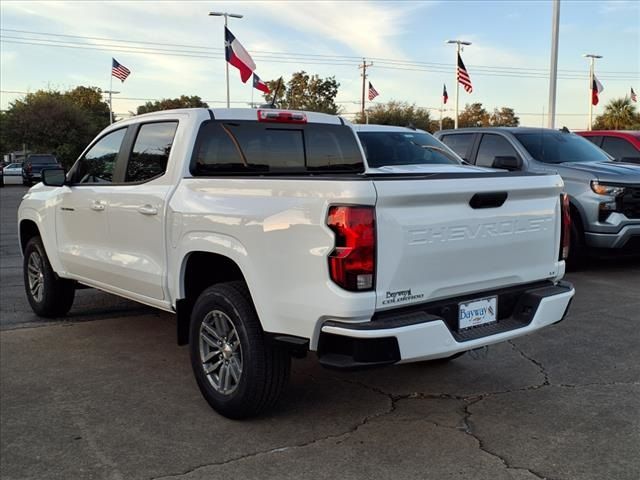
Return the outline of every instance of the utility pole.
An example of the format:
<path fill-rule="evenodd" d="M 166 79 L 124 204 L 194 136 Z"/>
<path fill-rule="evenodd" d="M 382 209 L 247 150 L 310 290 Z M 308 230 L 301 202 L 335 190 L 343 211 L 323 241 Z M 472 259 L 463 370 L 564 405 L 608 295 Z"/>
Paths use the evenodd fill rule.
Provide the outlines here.
<path fill-rule="evenodd" d="M 603 58 L 602 56 L 594 54 L 584 54 L 582 57 L 589 58 L 590 62 L 589 77 L 589 108 L 588 127 L 588 131 L 592 130 L 593 103 L 592 99 L 593 95 L 594 79 L 594 73 L 595 59 Z"/>
<path fill-rule="evenodd" d="M 548 120 L 547 126 L 552 129 L 555 128 L 555 117 L 556 97 L 557 75 L 558 52 L 559 36 L 560 0 L 553 0 L 552 36 L 551 49 L 549 95 Z"/>
<path fill-rule="evenodd" d="M 243 18 L 243 15 L 239 14 L 230 13 L 224 12 L 210 12 L 208 16 L 220 16 L 224 17 L 225 32 L 223 32 L 224 43 L 225 49 L 225 56 L 226 78 L 226 104 L 227 108 L 230 108 L 230 100 L 229 77 L 229 64 L 226 60 L 226 48 L 228 47 L 226 39 L 226 32 L 228 21 L 228 17 L 237 18 Z"/>
<path fill-rule="evenodd" d="M 108 100 L 110 116 L 110 124 L 114 123 L 113 122 L 114 114 L 113 116 L 112 99 L 112 95 L 121 93 L 122 92 L 110 90 L 105 91 L 102 93 L 107 93 L 108 95 Z"/>
<path fill-rule="evenodd" d="M 456 44 L 456 51 L 455 72 L 454 79 L 456 87 L 455 100 L 455 110 L 454 125 L 454 129 L 458 129 L 458 121 L 459 99 L 459 89 L 460 85 L 458 79 L 458 59 L 461 51 L 463 51 L 463 46 L 467 46 L 471 45 L 471 42 L 459 40 L 449 40 L 446 44 Z"/>
<path fill-rule="evenodd" d="M 366 81 L 367 76 L 366 73 L 367 68 L 373 66 L 373 63 L 367 63 L 364 57 L 363 59 L 363 63 L 357 67 L 362 70 L 362 92 L 361 111 L 362 119 L 365 120 L 365 103 Z"/>

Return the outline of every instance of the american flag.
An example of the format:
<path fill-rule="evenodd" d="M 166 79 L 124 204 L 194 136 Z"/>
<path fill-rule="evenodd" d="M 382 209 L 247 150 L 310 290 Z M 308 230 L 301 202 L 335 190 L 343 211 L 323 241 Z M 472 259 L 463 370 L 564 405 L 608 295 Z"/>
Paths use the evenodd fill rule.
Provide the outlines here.
<path fill-rule="evenodd" d="M 119 79 L 123 82 L 131 73 L 129 69 L 122 65 L 114 58 L 112 58 L 112 75 Z"/>
<path fill-rule="evenodd" d="M 457 77 L 458 81 L 468 93 L 472 93 L 473 89 L 469 75 L 462 60 L 460 55 L 458 53 Z"/>
<path fill-rule="evenodd" d="M 633 102 L 637 102 L 637 95 L 633 89 L 632 86 L 630 91 L 631 93 L 631 99 Z"/>
<path fill-rule="evenodd" d="M 370 101 L 374 99 L 376 97 L 380 95 L 369 81 L 368 96 L 368 98 Z"/>

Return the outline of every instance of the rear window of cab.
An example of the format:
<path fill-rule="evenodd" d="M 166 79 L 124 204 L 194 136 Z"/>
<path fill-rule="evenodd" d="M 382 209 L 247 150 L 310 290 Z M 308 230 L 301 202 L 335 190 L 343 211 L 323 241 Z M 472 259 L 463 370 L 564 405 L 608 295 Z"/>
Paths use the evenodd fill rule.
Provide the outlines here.
<path fill-rule="evenodd" d="M 365 172 L 363 158 L 353 131 L 348 126 L 320 124 L 303 124 L 289 125 L 273 123 L 266 124 L 248 121 L 207 121 L 201 126 L 197 138 L 190 167 L 191 173 L 195 176 L 283 174 L 342 173 L 348 172 L 357 173 Z"/>

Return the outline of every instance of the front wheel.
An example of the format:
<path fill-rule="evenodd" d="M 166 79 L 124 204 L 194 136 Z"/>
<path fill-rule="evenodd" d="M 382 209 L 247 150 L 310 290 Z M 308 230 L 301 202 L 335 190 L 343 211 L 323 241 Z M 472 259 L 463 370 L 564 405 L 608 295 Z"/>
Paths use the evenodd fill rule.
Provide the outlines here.
<path fill-rule="evenodd" d="M 568 269 L 575 270 L 580 268 L 586 263 L 587 257 L 587 248 L 585 244 L 585 239 L 584 232 L 580 224 L 572 217 L 570 236 L 569 256 L 566 261 Z"/>
<path fill-rule="evenodd" d="M 198 297 L 191 316 L 190 333 L 190 352 L 192 367 L 199 387 L 207 402 L 219 413 L 229 418 L 238 419 L 254 416 L 274 406 L 287 383 L 290 373 L 291 359 L 289 353 L 276 346 L 265 337 L 246 285 L 241 282 L 229 282 L 209 287 Z"/>
<path fill-rule="evenodd" d="M 40 237 L 33 237 L 28 242 L 24 252 L 23 269 L 24 281 L 27 298 L 34 312 L 38 315 L 44 317 L 56 317 L 65 315 L 70 309 L 73 303 L 75 294 L 75 282 L 60 278 L 56 275 L 51 266 Z"/>

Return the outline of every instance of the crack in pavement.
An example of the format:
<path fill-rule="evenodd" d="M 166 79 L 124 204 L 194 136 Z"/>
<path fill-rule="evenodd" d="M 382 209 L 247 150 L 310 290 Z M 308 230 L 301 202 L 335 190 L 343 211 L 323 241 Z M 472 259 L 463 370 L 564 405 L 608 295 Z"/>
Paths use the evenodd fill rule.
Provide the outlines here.
<path fill-rule="evenodd" d="M 581 385 L 561 384 L 555 385 L 551 384 L 548 373 L 544 365 L 540 362 L 526 354 L 511 341 L 507 341 L 515 351 L 523 358 L 537 367 L 539 374 L 544 378 L 541 383 L 518 388 L 491 392 L 484 392 L 467 395 L 458 395 L 443 393 L 428 393 L 416 392 L 404 394 L 394 394 L 377 387 L 355 380 L 330 376 L 333 380 L 357 386 L 386 397 L 390 404 L 385 410 L 366 416 L 347 430 L 296 444 L 282 446 L 238 456 L 226 460 L 199 465 L 180 473 L 152 477 L 151 480 L 161 480 L 178 479 L 209 467 L 223 466 L 258 457 L 309 447 L 330 440 L 337 440 L 336 445 L 345 442 L 364 425 L 395 412 L 400 401 L 411 400 L 449 400 L 464 402 L 464 408 L 458 412 L 461 416 L 461 424 L 457 427 L 442 424 L 433 420 L 423 420 L 439 428 L 451 429 L 468 435 L 474 439 L 478 446 L 479 450 L 499 460 L 507 470 L 527 472 L 538 480 L 559 480 L 553 477 L 546 476 L 530 468 L 513 465 L 504 457 L 488 448 L 482 440 L 479 434 L 473 430 L 471 418 L 472 414 L 471 407 L 488 398 L 499 395 L 536 390 L 547 387 L 570 388 L 578 388 L 591 386 L 630 385 L 640 385 L 640 382 L 628 382 L 593 383 Z M 318 379 L 309 373 L 298 372 L 298 374 L 316 380 Z"/>
<path fill-rule="evenodd" d="M 539 373 L 544 377 L 543 383 L 537 386 L 533 386 L 529 389 L 534 389 L 541 388 L 545 386 L 551 385 L 548 372 L 542 363 L 538 361 L 526 354 L 518 347 L 515 344 L 511 339 L 506 342 L 523 358 L 535 365 L 539 369 Z"/>
<path fill-rule="evenodd" d="M 337 443 L 350 436 L 363 426 L 375 419 L 392 413 L 396 408 L 395 402 L 390 401 L 387 409 L 364 417 L 358 422 L 347 430 L 343 432 L 328 435 L 297 444 L 278 447 L 262 451 L 255 452 L 218 462 L 209 463 L 197 466 L 181 473 L 153 477 L 149 480 L 162 480 L 177 479 L 205 468 L 217 466 L 223 466 L 237 462 L 261 456 L 293 450 L 308 447 L 318 443 L 330 440 L 339 440 Z M 312 375 L 304 373 L 299 374 L 315 379 Z M 375 393 L 383 393 L 379 391 Z"/>
<path fill-rule="evenodd" d="M 499 454 L 489 449 L 484 443 L 478 434 L 473 431 L 471 420 L 472 413 L 469 408 L 478 403 L 489 396 L 482 396 L 465 402 L 464 413 L 462 420 L 462 430 L 476 441 L 480 450 L 497 459 L 503 464 L 506 469 L 511 470 L 525 471 L 537 478 L 541 480 L 555 480 L 551 477 L 545 476 L 529 468 L 511 465 L 507 459 Z"/>

